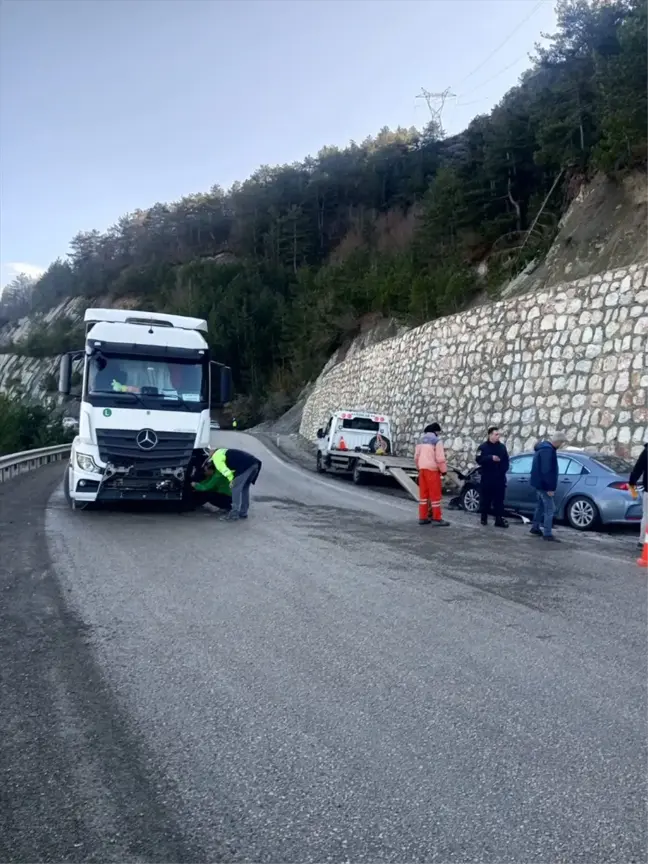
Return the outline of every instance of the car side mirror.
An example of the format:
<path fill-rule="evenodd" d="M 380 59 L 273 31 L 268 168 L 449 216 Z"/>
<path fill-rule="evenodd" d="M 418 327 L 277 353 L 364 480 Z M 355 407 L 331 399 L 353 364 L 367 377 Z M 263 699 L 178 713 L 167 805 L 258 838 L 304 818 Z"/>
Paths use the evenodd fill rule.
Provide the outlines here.
<path fill-rule="evenodd" d="M 325 431 L 321 428 L 319 429 L 318 429 L 316 434 L 318 439 L 322 439 L 325 437 L 324 432 Z"/>

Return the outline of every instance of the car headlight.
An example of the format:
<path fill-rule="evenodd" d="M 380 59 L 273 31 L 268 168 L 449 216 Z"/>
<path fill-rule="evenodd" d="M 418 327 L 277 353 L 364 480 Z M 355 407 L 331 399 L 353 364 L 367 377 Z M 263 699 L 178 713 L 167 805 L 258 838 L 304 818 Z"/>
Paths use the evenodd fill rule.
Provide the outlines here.
<path fill-rule="evenodd" d="M 77 452 L 76 457 L 77 466 L 83 471 L 91 473 L 99 473 L 99 470 L 92 456 Z"/>

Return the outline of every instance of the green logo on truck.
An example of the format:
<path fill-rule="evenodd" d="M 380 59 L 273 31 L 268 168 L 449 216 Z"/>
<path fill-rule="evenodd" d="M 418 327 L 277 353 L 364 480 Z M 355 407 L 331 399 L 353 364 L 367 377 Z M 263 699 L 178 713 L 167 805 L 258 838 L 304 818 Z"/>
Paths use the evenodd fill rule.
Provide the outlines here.
<path fill-rule="evenodd" d="M 103 415 L 106 417 L 110 417 L 112 414 L 112 412 L 110 408 L 105 408 L 103 411 Z"/>

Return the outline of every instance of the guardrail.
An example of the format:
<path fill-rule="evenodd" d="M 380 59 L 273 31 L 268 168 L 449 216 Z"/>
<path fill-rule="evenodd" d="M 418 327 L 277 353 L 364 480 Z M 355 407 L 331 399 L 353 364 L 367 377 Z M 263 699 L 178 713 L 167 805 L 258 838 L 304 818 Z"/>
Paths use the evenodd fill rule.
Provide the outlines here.
<path fill-rule="evenodd" d="M 63 445 L 59 445 L 0 456 L 0 483 L 4 482 L 19 474 L 27 472 L 48 463 L 60 461 L 69 455 L 72 445 L 68 443 Z"/>

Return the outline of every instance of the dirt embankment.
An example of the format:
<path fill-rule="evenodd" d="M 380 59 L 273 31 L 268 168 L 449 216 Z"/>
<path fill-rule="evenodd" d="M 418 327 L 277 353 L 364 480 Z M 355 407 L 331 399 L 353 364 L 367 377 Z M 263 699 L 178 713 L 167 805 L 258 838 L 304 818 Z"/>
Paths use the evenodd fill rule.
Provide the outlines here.
<path fill-rule="evenodd" d="M 518 295 L 648 260 L 648 177 L 644 171 L 635 171 L 619 179 L 613 179 L 601 174 L 580 189 L 560 222 L 558 233 L 545 259 L 530 266 L 503 289 L 502 298 Z"/>

